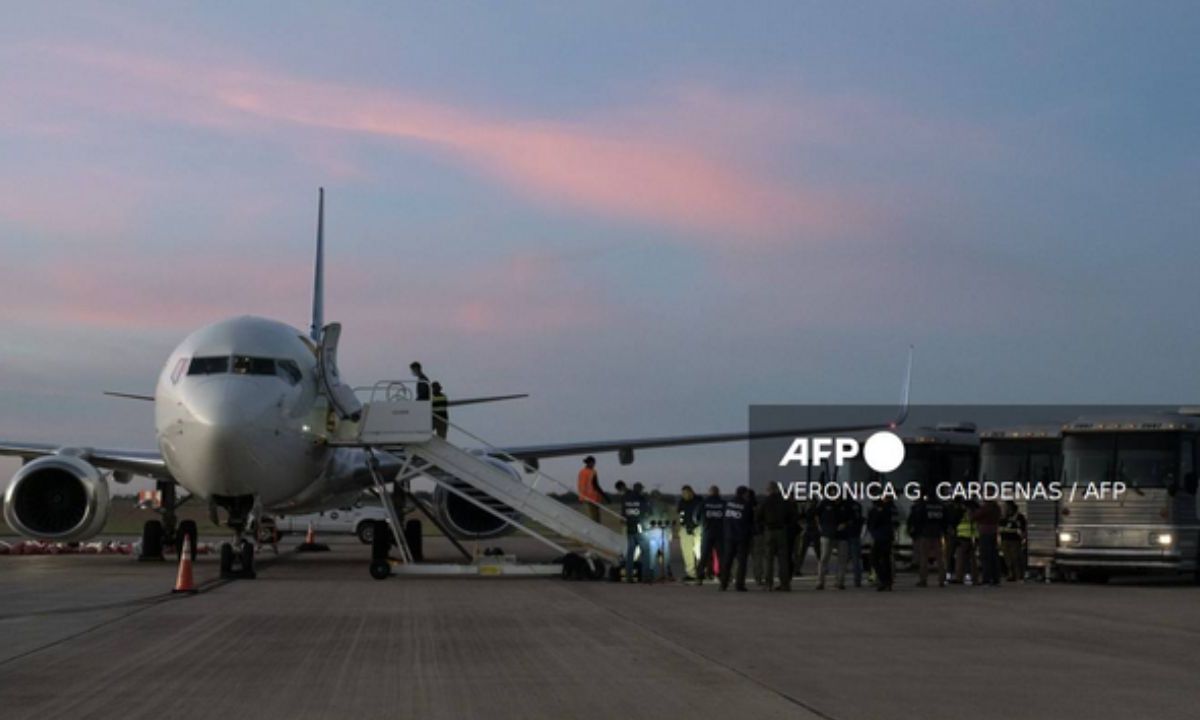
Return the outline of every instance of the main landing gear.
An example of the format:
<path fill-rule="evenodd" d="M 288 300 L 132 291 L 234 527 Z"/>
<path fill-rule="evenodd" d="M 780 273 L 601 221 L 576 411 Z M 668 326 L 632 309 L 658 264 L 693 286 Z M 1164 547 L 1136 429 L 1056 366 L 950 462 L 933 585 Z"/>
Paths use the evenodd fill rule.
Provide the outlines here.
<path fill-rule="evenodd" d="M 178 521 L 177 509 L 192 498 L 191 494 L 178 501 L 174 481 L 160 480 L 157 484 L 157 489 L 161 499 L 161 506 L 157 511 L 161 516 L 161 520 L 157 519 L 146 521 L 143 526 L 141 548 L 137 559 L 147 561 L 160 561 L 165 560 L 164 552 L 165 548 L 174 548 L 177 556 L 182 552 L 185 536 L 191 539 L 191 554 L 194 561 L 198 537 L 196 522 L 190 520 Z"/>

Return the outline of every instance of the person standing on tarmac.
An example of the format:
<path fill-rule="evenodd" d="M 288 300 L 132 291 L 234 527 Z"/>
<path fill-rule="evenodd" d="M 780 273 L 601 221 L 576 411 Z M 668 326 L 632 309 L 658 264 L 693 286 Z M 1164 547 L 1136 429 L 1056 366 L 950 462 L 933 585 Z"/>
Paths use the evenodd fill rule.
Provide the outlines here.
<path fill-rule="evenodd" d="M 649 527 L 644 530 L 649 551 L 648 555 L 651 568 L 651 578 L 656 581 L 673 579 L 670 560 L 670 548 L 673 531 L 673 511 L 657 489 L 650 492 L 649 507 Z"/>
<path fill-rule="evenodd" d="M 1001 516 L 1001 511 L 998 503 L 994 500 L 984 500 L 980 507 L 971 515 L 978 528 L 981 575 L 980 580 L 982 584 L 996 586 L 1000 584 L 999 571 L 998 535 Z"/>
<path fill-rule="evenodd" d="M 838 568 L 836 578 L 836 587 L 843 590 L 847 563 L 848 544 L 846 540 L 846 527 L 847 521 L 840 501 L 836 501 L 826 498 L 819 502 L 817 508 L 818 524 L 821 536 L 821 552 L 818 568 L 818 581 L 814 589 L 822 591 L 825 587 L 825 581 L 835 548 L 838 556 Z"/>
<path fill-rule="evenodd" d="M 747 591 L 745 584 L 748 557 L 754 529 L 754 510 L 750 500 L 750 490 L 745 486 L 738 486 L 734 497 L 725 503 L 724 533 L 725 548 L 721 558 L 720 581 L 720 590 L 727 590 L 733 571 L 733 563 L 737 562 L 737 569 L 734 588 L 739 592 Z"/>
<path fill-rule="evenodd" d="M 577 495 L 586 515 L 595 522 L 601 523 L 600 504 L 609 502 L 608 496 L 602 489 L 598 481 L 598 474 L 595 468 L 596 462 L 594 456 L 587 456 L 584 460 L 584 467 L 580 469 L 577 479 Z"/>
<path fill-rule="evenodd" d="M 692 582 L 698 578 L 697 563 L 701 543 L 703 516 L 703 502 L 695 493 L 690 485 L 684 485 L 681 491 L 681 495 L 676 507 L 678 522 L 679 543 L 684 565 L 684 582 Z"/>
<path fill-rule="evenodd" d="M 714 553 L 723 554 L 724 546 L 724 533 L 725 501 L 721 496 L 719 488 L 714 485 L 709 488 L 708 494 L 704 499 L 702 506 L 703 518 L 703 528 L 701 538 L 700 562 L 697 572 L 697 585 L 701 585 L 705 579 L 716 579 L 716 573 L 714 566 Z"/>
<path fill-rule="evenodd" d="M 1000 526 L 1000 537 L 1007 578 L 1009 582 L 1015 582 L 1024 578 L 1025 570 L 1023 559 L 1023 546 L 1027 532 L 1027 521 L 1015 502 L 1010 500 L 1005 503 L 1005 514 Z"/>
<path fill-rule="evenodd" d="M 769 561 L 766 552 L 766 541 L 764 529 L 757 519 L 756 514 L 756 521 L 752 530 L 752 537 L 750 545 L 750 561 L 755 585 L 760 587 L 765 585 L 766 568 Z M 756 513 L 758 506 L 758 497 L 753 489 L 748 489 L 748 503 L 752 511 Z"/>
<path fill-rule="evenodd" d="M 448 427 L 448 399 L 440 382 L 435 381 L 431 385 L 432 394 L 431 409 L 434 431 L 440 438 L 445 439 L 447 435 Z"/>
<path fill-rule="evenodd" d="M 913 503 L 908 520 L 908 531 L 914 543 L 914 550 L 919 572 L 918 587 L 927 587 L 931 560 L 935 565 L 939 587 L 944 587 L 946 580 L 946 574 L 942 544 L 942 538 L 945 531 L 945 508 L 942 502 L 936 495 L 927 492 L 924 498 Z"/>
<path fill-rule="evenodd" d="M 979 580 L 978 564 L 976 556 L 976 548 L 978 537 L 978 528 L 973 516 L 978 507 L 976 501 L 967 501 L 964 505 L 964 510 L 955 529 L 955 566 L 953 583 L 971 585 Z"/>
<path fill-rule="evenodd" d="M 791 527 L 795 524 L 797 512 L 796 503 L 783 498 L 778 483 L 772 482 L 768 484 L 767 495 L 754 514 L 765 539 L 765 586 L 768 591 L 776 590 L 791 591 L 791 545 L 788 541 Z M 777 587 L 774 583 L 774 572 L 778 569 L 779 583 Z"/>
<path fill-rule="evenodd" d="M 841 501 L 842 512 L 846 523 L 846 537 L 847 553 L 846 558 L 853 573 L 854 587 L 861 587 L 863 574 L 862 551 L 862 534 L 864 526 L 864 517 L 861 504 L 857 500 L 846 498 Z"/>
<path fill-rule="evenodd" d="M 424 374 L 420 362 L 415 361 L 410 364 L 410 370 L 412 374 L 416 379 L 416 400 L 421 401 L 429 401 L 431 398 L 431 386 L 429 378 Z"/>
<path fill-rule="evenodd" d="M 806 559 L 808 547 L 812 547 L 815 558 L 819 563 L 821 555 L 821 537 L 817 509 L 818 503 L 811 501 L 806 502 L 803 514 L 803 526 L 800 536 L 800 548 L 796 559 L 793 564 L 795 577 L 801 576 L 803 565 Z"/>
<path fill-rule="evenodd" d="M 895 534 L 895 524 L 896 514 L 894 504 L 889 496 L 874 501 L 867 517 L 867 528 L 872 538 L 871 565 L 875 572 L 878 591 L 891 591 L 893 587 L 893 546 Z"/>
<path fill-rule="evenodd" d="M 631 583 L 637 578 L 644 582 L 650 582 L 650 576 L 646 568 L 647 561 L 643 538 L 643 523 L 648 513 L 647 501 L 642 493 L 641 483 L 635 483 L 633 487 L 626 489 L 621 502 L 621 513 L 625 522 L 627 541 L 625 560 L 625 581 Z M 635 559 L 640 551 L 638 569 L 635 575 Z"/>

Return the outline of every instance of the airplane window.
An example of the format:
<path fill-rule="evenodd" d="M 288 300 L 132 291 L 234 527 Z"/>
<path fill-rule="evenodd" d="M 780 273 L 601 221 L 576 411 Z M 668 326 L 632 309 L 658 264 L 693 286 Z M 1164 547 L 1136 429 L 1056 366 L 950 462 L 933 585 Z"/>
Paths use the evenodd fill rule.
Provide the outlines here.
<path fill-rule="evenodd" d="M 273 359 L 248 356 L 234 356 L 233 363 L 233 373 L 243 375 L 276 375 L 275 362 Z"/>
<path fill-rule="evenodd" d="M 229 366 L 229 357 L 221 356 L 223 357 L 197 357 L 192 359 L 188 368 L 188 376 L 201 375 L 220 374 L 228 372 Z"/>
<path fill-rule="evenodd" d="M 275 362 L 279 372 L 292 386 L 298 384 L 302 378 L 302 374 L 300 368 L 294 361 L 286 359 L 282 359 Z"/>

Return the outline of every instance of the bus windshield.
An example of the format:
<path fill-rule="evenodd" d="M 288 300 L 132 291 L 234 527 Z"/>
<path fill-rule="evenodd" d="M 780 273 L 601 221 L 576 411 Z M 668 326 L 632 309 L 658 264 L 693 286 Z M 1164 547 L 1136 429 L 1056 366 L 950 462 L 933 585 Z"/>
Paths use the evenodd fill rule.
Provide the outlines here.
<path fill-rule="evenodd" d="M 1139 433 L 1118 436 L 1117 449 L 1117 464 L 1118 480 L 1124 482 L 1131 488 L 1164 488 L 1176 483 L 1178 466 L 1178 438 L 1174 435 L 1162 433 L 1144 434 Z"/>
<path fill-rule="evenodd" d="M 1011 442 L 1006 445 L 990 442 L 982 444 L 981 453 L 981 479 L 991 482 L 1020 482 L 1024 480 L 1026 454 L 1022 448 L 1013 447 Z"/>
<path fill-rule="evenodd" d="M 1076 483 L 1082 484 L 1115 480 L 1123 482 L 1133 489 L 1168 487 L 1176 481 L 1178 466 L 1178 437 L 1169 433 L 1118 433 L 1070 436 L 1064 440 L 1064 481 L 1069 484 Z"/>

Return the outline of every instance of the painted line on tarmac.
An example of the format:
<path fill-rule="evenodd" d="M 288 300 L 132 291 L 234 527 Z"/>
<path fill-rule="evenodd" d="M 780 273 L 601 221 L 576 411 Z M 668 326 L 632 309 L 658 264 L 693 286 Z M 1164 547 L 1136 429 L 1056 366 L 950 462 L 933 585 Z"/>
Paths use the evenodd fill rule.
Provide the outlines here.
<path fill-rule="evenodd" d="M 665 643 L 681 651 L 701 658 L 730 672 L 791 703 L 824 720 L 838 720 L 837 718 L 781 690 L 754 677 L 743 671 L 716 658 L 681 643 L 632 617 L 610 607 L 599 603 L 590 597 L 576 591 L 564 582 L 561 586 L 571 594 L 616 617 L 656 637 Z"/>
<path fill-rule="evenodd" d="M 128 606 L 133 606 L 132 610 L 116 617 L 107 619 L 73 634 L 61 638 L 6 659 L 0 660 L 1 667 L 64 644 L 169 602 L 183 600 L 213 591 L 232 582 L 238 578 L 221 578 L 217 577 L 206 581 L 198 585 L 195 593 L 164 593 L 117 603 L 84 607 L 66 608 L 41 612 L 0 616 L 0 621 L 5 620 L 104 610 Z M 270 567 L 297 553 L 294 549 L 286 553 L 280 554 L 256 563 L 256 570 Z"/>

